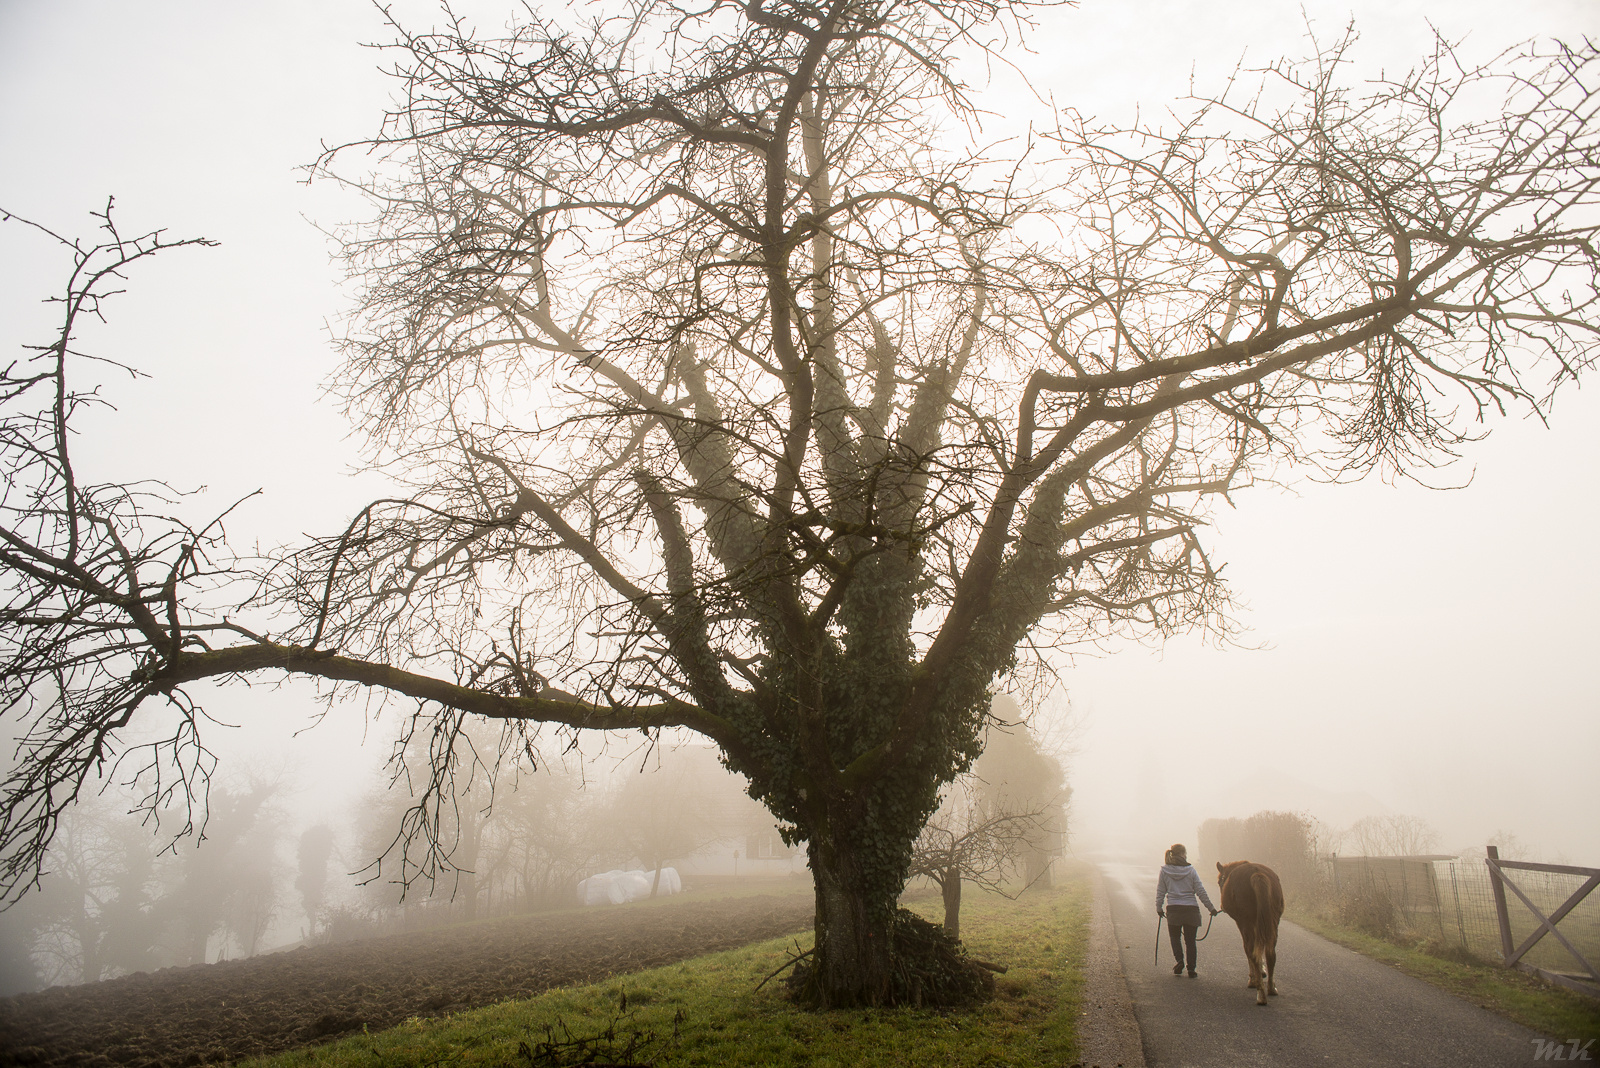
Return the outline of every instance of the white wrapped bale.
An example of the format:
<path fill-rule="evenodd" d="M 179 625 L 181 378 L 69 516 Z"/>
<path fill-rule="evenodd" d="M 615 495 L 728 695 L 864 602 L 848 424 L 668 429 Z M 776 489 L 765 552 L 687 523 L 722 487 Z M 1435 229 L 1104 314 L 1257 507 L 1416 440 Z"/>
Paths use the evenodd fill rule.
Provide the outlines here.
<path fill-rule="evenodd" d="M 580 903 L 586 906 L 605 904 L 620 904 L 629 900 L 625 888 L 619 885 L 619 879 L 626 874 L 618 870 L 612 870 L 607 872 L 594 874 L 578 883 L 578 896 Z"/>
<path fill-rule="evenodd" d="M 578 883 L 577 896 L 581 905 L 619 904 L 648 899 L 654 886 L 659 897 L 682 892 L 681 880 L 675 868 L 667 867 L 660 870 L 659 885 L 655 871 L 631 870 L 613 870 L 592 875 Z"/>
<path fill-rule="evenodd" d="M 659 880 L 656 890 L 657 896 L 666 896 L 682 892 L 682 884 L 678 873 L 674 867 L 665 867 L 659 870 Z"/>
<path fill-rule="evenodd" d="M 608 882 L 608 890 L 607 899 L 610 904 L 617 905 L 623 904 L 632 900 L 628 883 L 628 873 L 617 872 L 611 875 Z"/>
<path fill-rule="evenodd" d="M 650 897 L 652 881 L 651 876 L 641 870 L 636 869 L 622 873 L 618 881 L 625 887 L 625 901 L 637 901 L 646 899 Z"/>

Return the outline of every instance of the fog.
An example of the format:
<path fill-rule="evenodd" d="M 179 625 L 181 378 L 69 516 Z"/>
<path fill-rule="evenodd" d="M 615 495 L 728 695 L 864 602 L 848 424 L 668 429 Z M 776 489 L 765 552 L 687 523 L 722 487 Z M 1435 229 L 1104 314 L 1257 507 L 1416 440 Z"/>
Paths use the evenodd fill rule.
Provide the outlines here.
<path fill-rule="evenodd" d="M 1585 672 L 1600 634 L 1590 607 L 1600 589 L 1600 570 L 1580 547 L 1597 517 L 1595 488 L 1600 482 L 1600 408 L 1591 394 L 1560 405 L 1549 431 L 1528 422 L 1498 427 L 1454 476 L 1471 486 L 1444 494 L 1409 485 L 1299 486 L 1300 496 L 1260 492 L 1219 521 L 1218 544 L 1243 607 L 1241 648 L 1217 648 L 1189 637 L 1157 651 L 1121 649 L 1112 657 L 1078 660 L 1071 674 L 1074 702 L 1086 722 L 1074 778 L 1085 828 L 1107 842 L 1130 833 L 1146 844 L 1192 839 L 1199 821 L 1272 809 L 1308 812 L 1337 829 L 1375 812 L 1418 815 L 1434 826 L 1440 850 L 1455 853 L 1512 833 L 1540 859 L 1590 865 L 1600 853 L 1600 817 L 1593 802 L 1593 754 L 1600 751 L 1600 707 Z"/>
<path fill-rule="evenodd" d="M 440 805 L 415 818 L 428 779 L 426 755 L 406 746 L 408 776 L 369 776 L 339 808 L 309 809 L 306 804 L 325 795 L 287 776 L 214 783 L 203 844 L 187 839 L 163 849 L 185 816 L 180 805 L 161 808 L 164 834 L 125 815 L 134 796 L 116 789 L 86 801 L 66 817 L 41 886 L 0 919 L 0 994 L 153 970 L 575 906 L 614 904 L 602 893 L 583 896 L 583 881 L 620 872 L 640 873 L 633 899 L 742 885 L 808 886 L 803 851 L 781 842 L 770 814 L 745 794 L 745 780 L 722 769 L 711 746 L 646 747 L 624 759 L 557 757 L 534 768 L 526 760 L 506 759 L 490 771 L 482 758 L 496 751 L 498 727 L 473 727 L 458 742 L 459 771 Z"/>
<path fill-rule="evenodd" d="M 1548 429 L 1519 412 L 1490 419 L 1457 466 L 1425 476 L 1445 493 L 1407 482 L 1328 486 L 1297 472 L 1238 495 L 1210 541 L 1239 602 L 1232 644 L 1188 635 L 1156 649 L 1120 644 L 1059 659 L 1076 731 L 1065 757 L 1073 793 L 1073 848 L 1149 852 L 1193 838 L 1200 821 L 1276 809 L 1310 813 L 1336 832 L 1371 814 L 1415 815 L 1437 831 L 1437 847 L 1453 853 L 1513 834 L 1535 859 L 1600 864 L 1600 817 L 1593 800 L 1600 706 L 1592 679 L 1600 572 L 1592 547 L 1600 503 L 1600 402 L 1592 389 L 1559 397 Z M 327 183 L 303 186 L 299 170 L 323 144 L 359 137 L 377 123 L 390 91 L 359 42 L 385 37 L 372 5 L 354 0 L 253 4 L 0 1 L 0 206 L 68 234 L 89 234 L 95 210 L 113 193 L 126 230 L 216 237 L 221 247 L 173 254 L 137 273 L 81 347 L 149 372 L 146 379 L 107 378 L 116 408 L 90 420 L 79 455 L 98 479 L 164 478 L 182 487 L 209 486 L 206 508 L 263 489 L 233 520 L 234 536 L 268 545 L 332 527 L 382 486 L 372 475 L 354 476 L 359 446 L 319 387 L 334 367 L 327 326 L 347 304 L 318 228 L 365 215 L 364 205 Z M 1301 50 L 1298 6 L 1280 3 L 1218 4 L 1085 0 L 1078 10 L 1052 11 L 1019 65 L 1057 105 L 1125 115 L 1140 102 L 1158 111 L 1186 91 L 1190 74 L 1211 86 L 1234 65 Z M 346 872 L 370 861 L 342 815 L 357 812 L 379 786 L 398 722 L 360 699 L 322 708 L 309 684 L 238 686 L 207 697 L 225 788 L 273 781 L 280 864 L 290 867 L 302 833 L 327 821 Z M 1532 34 L 1600 34 L 1600 10 L 1589 0 L 1538 0 L 1510 8 L 1491 3 L 1307 4 L 1320 34 L 1333 37 L 1353 10 L 1367 67 L 1400 66 L 1427 47 L 1427 19 L 1467 41 L 1477 59 Z M 9 224 L 0 228 L 0 343 L 9 352 L 49 331 L 49 310 L 35 303 L 59 285 L 61 261 L 45 243 Z M 586 740 L 598 799 L 640 758 L 637 749 Z M 514 5 L 480 1 L 464 8 L 490 28 Z M 615 850 L 589 863 L 650 862 Z M 1019 95 L 995 111 L 1020 114 L 1032 105 Z M 998 71 L 997 82 L 1018 94 L 1015 72 Z"/>

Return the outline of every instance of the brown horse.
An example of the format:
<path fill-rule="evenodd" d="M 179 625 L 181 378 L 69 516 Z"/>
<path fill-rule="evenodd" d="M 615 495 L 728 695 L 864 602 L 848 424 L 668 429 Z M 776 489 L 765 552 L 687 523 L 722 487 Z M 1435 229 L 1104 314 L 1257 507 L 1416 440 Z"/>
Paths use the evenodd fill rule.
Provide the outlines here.
<path fill-rule="evenodd" d="M 1283 892 L 1278 875 L 1266 866 L 1247 861 L 1238 861 L 1227 864 L 1216 863 L 1221 891 L 1221 909 L 1234 919 L 1240 931 L 1249 965 L 1249 987 L 1257 990 L 1257 1005 L 1266 1006 L 1268 994 L 1278 995 L 1274 980 L 1278 927 L 1284 908 Z"/>

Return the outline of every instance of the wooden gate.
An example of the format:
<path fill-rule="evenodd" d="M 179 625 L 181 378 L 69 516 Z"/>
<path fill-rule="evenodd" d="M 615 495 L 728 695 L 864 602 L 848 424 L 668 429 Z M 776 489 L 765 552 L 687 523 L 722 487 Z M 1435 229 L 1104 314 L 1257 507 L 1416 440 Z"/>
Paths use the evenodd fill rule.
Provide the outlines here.
<path fill-rule="evenodd" d="M 1589 995 L 1600 996 L 1600 972 L 1555 926 L 1600 884 L 1600 869 L 1499 859 L 1497 846 L 1491 845 L 1487 847 L 1487 862 L 1496 906 L 1504 964 Z M 1507 870 L 1550 872 L 1586 877 L 1586 881 L 1547 917 L 1507 874 Z M 1547 933 L 1561 943 L 1583 969 L 1580 973 L 1553 972 L 1533 966 L 1523 959 L 1530 949 Z M 1508 904 L 1505 891 L 1508 887 L 1517 896 L 1538 921 L 1538 926 L 1519 946 L 1513 947 Z"/>

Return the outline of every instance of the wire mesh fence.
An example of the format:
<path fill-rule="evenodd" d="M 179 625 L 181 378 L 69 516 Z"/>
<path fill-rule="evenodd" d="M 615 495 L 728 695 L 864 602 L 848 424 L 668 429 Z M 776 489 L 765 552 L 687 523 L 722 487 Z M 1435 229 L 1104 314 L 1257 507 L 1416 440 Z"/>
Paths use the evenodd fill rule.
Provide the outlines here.
<path fill-rule="evenodd" d="M 1484 858 L 1428 857 L 1328 857 L 1325 877 L 1357 925 L 1379 928 L 1460 948 L 1482 959 L 1502 960 L 1502 942 L 1490 872 Z M 1588 880 L 1580 874 L 1518 870 L 1505 873 L 1545 917 L 1556 911 Z M 1555 929 L 1587 960 L 1600 963 L 1600 894 L 1591 893 L 1560 920 Z M 1560 974 L 1584 970 L 1558 939 L 1546 933 L 1523 958 L 1530 965 Z M 1540 927 L 1540 920 L 1509 889 L 1506 895 L 1512 945 L 1515 949 Z"/>

